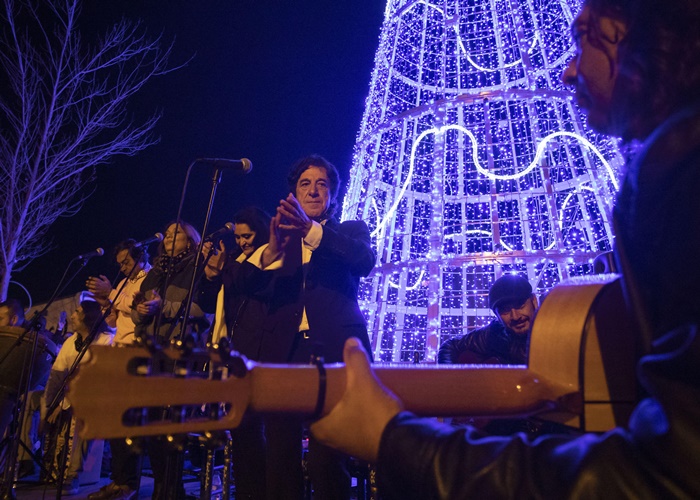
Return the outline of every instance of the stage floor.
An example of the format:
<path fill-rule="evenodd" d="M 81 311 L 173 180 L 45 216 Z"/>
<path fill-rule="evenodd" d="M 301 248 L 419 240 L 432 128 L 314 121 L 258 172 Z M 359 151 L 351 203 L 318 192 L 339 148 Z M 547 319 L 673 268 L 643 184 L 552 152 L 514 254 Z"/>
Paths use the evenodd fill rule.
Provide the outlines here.
<path fill-rule="evenodd" d="M 38 477 L 34 478 L 31 476 L 20 481 L 16 488 L 16 492 L 17 500 L 44 500 L 56 498 L 56 490 L 55 485 L 50 484 L 48 485 L 38 484 Z M 89 494 L 94 492 L 110 482 L 109 478 L 101 478 L 99 482 L 92 485 L 88 485 L 82 486 L 78 494 L 74 495 L 62 495 L 62 498 L 69 500 L 81 500 L 86 499 Z M 153 478 L 143 476 L 141 482 L 138 499 L 150 499 L 153 492 Z M 185 489 L 187 494 L 193 498 L 199 498 L 199 483 L 196 481 L 185 483 Z"/>

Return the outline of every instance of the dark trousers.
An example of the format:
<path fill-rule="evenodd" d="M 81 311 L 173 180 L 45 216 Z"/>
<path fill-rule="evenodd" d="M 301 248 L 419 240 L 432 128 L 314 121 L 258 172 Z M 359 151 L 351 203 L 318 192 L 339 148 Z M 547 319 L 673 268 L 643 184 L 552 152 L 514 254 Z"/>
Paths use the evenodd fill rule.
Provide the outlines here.
<path fill-rule="evenodd" d="M 148 440 L 148 452 L 154 479 L 154 490 L 152 500 L 173 500 L 185 498 L 185 492 L 182 480 L 184 460 L 184 451 L 176 451 L 171 444 L 166 442 L 163 438 L 154 438 Z"/>
<path fill-rule="evenodd" d="M 263 422 L 261 415 L 245 415 L 239 427 L 231 431 L 232 445 L 233 472 L 236 487 L 235 492 L 235 500 L 266 500 L 266 447 Z"/>
<path fill-rule="evenodd" d="M 267 443 L 267 468 L 266 481 L 267 499 L 272 500 L 300 500 L 304 498 L 304 477 L 302 467 L 302 422 L 298 418 L 288 415 L 270 415 L 265 417 L 265 435 Z"/>
<path fill-rule="evenodd" d="M 265 430 L 268 446 L 267 492 L 269 500 L 300 500 L 304 498 L 304 473 L 302 469 L 302 445 L 303 423 L 300 419 L 286 414 L 265 417 Z M 350 498 L 351 488 L 351 480 L 347 467 L 347 457 L 336 451 L 317 442 L 314 438 L 310 436 L 308 454 L 308 473 L 313 491 L 313 500 L 342 500 Z"/>
<path fill-rule="evenodd" d="M 16 406 L 16 398 L 8 394 L 3 393 L 0 389 L 0 439 L 2 439 L 6 431 L 10 426 L 11 421 L 12 422 Z"/>
<path fill-rule="evenodd" d="M 345 500 L 350 499 L 351 489 L 351 478 L 347 466 L 347 457 L 333 449 L 319 443 L 313 437 L 309 437 L 308 470 L 313 489 L 313 500 L 329 500 L 336 499 Z"/>
<path fill-rule="evenodd" d="M 265 417 L 265 434 L 267 442 L 267 499 L 272 500 L 300 500 L 304 498 L 304 472 L 302 468 L 302 441 L 304 421 L 296 415 L 269 415 Z M 313 500 L 345 500 L 350 498 L 351 490 L 351 478 L 347 467 L 348 457 L 317 442 L 314 438 L 310 436 L 307 460 L 307 470 L 313 492 Z M 313 355 L 323 351 L 318 347 L 323 338 L 315 338 L 313 332 L 297 332 L 287 362 L 295 364 L 309 364 Z M 357 336 L 362 338 L 362 332 L 366 338 L 366 330 L 359 324 Z M 337 353 L 338 361 L 343 353 Z"/>
<path fill-rule="evenodd" d="M 111 479 L 116 485 L 125 486 L 133 490 L 137 490 L 139 486 L 141 469 L 141 455 L 133 452 L 129 445 L 128 446 L 125 439 L 115 439 L 109 441 L 112 455 L 111 462 L 112 471 L 111 472 Z"/>

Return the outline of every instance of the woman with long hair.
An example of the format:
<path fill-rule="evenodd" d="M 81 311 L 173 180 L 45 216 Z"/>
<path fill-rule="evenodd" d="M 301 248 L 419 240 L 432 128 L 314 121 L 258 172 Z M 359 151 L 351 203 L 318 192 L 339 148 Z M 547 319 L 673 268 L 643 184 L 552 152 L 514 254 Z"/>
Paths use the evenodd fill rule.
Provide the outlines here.
<path fill-rule="evenodd" d="M 182 332 L 182 325 L 192 278 L 194 271 L 195 257 L 201 238 L 197 230 L 185 221 L 174 221 L 167 225 L 152 268 L 142 283 L 139 294 L 135 296 L 132 317 L 136 326 L 135 333 L 137 338 L 146 338 L 152 335 L 155 341 L 160 344 L 185 337 L 190 334 L 196 335 L 202 332 L 209 326 L 204 314 L 195 301 L 191 303 L 187 331 Z M 172 467 L 179 468 L 173 476 L 181 478 L 183 463 L 179 452 L 160 440 L 154 439 L 148 441 L 148 452 L 154 479 L 153 499 L 163 500 L 171 495 L 184 498 L 185 492 L 181 479 L 176 483 L 168 480 L 168 472 L 172 473 Z M 162 368 L 167 369 L 175 368 L 166 362 Z M 165 409 L 158 417 L 168 415 Z M 152 414 L 158 414 L 159 409 Z"/>
<path fill-rule="evenodd" d="M 205 275 L 199 286 L 199 303 L 204 311 L 217 313 L 212 338 L 213 342 L 220 342 L 223 337 L 229 340 L 233 349 L 253 360 L 258 360 L 260 355 L 262 323 L 267 315 L 267 300 L 262 292 L 258 269 L 246 261 L 260 246 L 268 242 L 270 216 L 256 207 L 247 207 L 234 214 L 235 230 L 235 247 L 228 250 L 224 242 L 220 243 L 217 255 L 211 257 L 205 269 Z M 240 426 L 232 431 L 232 448 L 237 499 L 264 499 L 266 470 L 265 442 L 262 418 L 257 415 L 246 415 Z M 210 244 L 205 250 L 210 251 Z"/>
<path fill-rule="evenodd" d="M 197 249 L 201 240 L 199 233 L 193 226 L 184 221 L 168 223 L 164 233 L 164 238 L 160 245 L 151 270 L 142 283 L 140 293 L 134 298 L 135 306 L 132 314 L 136 327 L 136 336 L 142 337 L 152 333 L 158 341 L 165 342 L 177 338 L 180 333 L 178 327 L 182 321 L 194 269 L 194 263 Z M 195 301 L 192 302 L 188 322 L 190 329 L 187 333 L 203 331 L 208 325 L 204 314 Z"/>

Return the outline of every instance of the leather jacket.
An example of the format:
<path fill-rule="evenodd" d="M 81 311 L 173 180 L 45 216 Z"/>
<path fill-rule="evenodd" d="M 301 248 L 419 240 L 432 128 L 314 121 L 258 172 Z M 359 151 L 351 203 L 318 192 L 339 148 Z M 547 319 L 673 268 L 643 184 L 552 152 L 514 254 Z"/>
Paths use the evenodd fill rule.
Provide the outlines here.
<path fill-rule="evenodd" d="M 700 491 L 700 337 L 693 326 L 674 331 L 658 343 L 657 352 L 649 355 L 640 363 L 641 381 L 653 397 L 642 401 L 631 418 L 629 429 L 618 428 L 603 435 L 585 434 L 577 438 L 553 435 L 532 440 L 521 434 L 508 438 L 483 437 L 471 426 L 453 428 L 404 412 L 394 418 L 383 432 L 377 469 L 379 490 L 385 499 L 397 499 L 540 498 L 699 498 Z"/>
<path fill-rule="evenodd" d="M 696 193 L 700 182 L 700 106 L 692 106 L 670 118 L 651 135 L 627 172 L 615 211 L 617 234 L 617 258 L 621 263 L 627 295 L 633 312 L 639 313 L 640 332 L 649 332 L 638 348 L 641 356 L 637 372 L 640 383 L 649 396 L 638 404 L 626 428 L 618 428 L 601 435 L 587 434 L 577 437 L 552 435 L 532 440 L 521 434 L 508 438 L 482 438 L 473 427 L 453 428 L 403 412 L 385 427 L 380 446 L 377 468 L 380 491 L 386 499 L 544 498 L 700 498 L 700 334 L 700 266 L 694 265 L 700 245 L 700 196 Z"/>
<path fill-rule="evenodd" d="M 518 335 L 505 328 L 503 324 L 496 319 L 486 326 L 465 335 L 448 340 L 441 345 L 438 354 L 438 363 L 445 364 L 463 364 L 467 363 L 486 364 L 527 364 L 528 343 L 529 335 Z"/>

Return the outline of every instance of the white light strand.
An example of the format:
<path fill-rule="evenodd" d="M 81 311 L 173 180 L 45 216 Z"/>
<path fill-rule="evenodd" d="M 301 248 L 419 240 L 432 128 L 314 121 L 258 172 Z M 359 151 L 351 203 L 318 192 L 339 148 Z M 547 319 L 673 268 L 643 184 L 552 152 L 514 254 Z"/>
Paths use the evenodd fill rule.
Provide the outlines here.
<path fill-rule="evenodd" d="M 529 165 L 518 173 L 501 175 L 490 172 L 482 166 L 478 157 L 476 136 L 468 129 L 460 125 L 448 125 L 437 128 L 432 128 L 424 131 L 414 141 L 411 152 L 409 169 L 408 173 L 399 193 L 390 209 L 374 230 L 371 235 L 376 237 L 384 228 L 387 223 L 391 219 L 404 196 L 411 182 L 414 170 L 416 150 L 421 141 L 430 134 L 443 134 L 447 130 L 459 130 L 469 137 L 471 141 L 472 160 L 479 173 L 492 180 L 514 180 L 526 175 L 536 167 L 544 155 L 547 143 L 558 137 L 572 137 L 594 153 L 604 166 L 610 181 L 616 190 L 620 188 L 611 165 L 594 145 L 584 137 L 578 134 L 564 131 L 553 132 L 543 138 L 537 145 L 535 157 Z"/>

